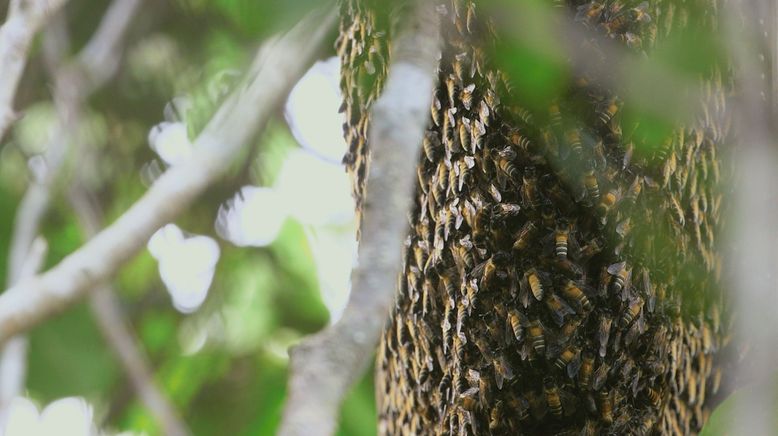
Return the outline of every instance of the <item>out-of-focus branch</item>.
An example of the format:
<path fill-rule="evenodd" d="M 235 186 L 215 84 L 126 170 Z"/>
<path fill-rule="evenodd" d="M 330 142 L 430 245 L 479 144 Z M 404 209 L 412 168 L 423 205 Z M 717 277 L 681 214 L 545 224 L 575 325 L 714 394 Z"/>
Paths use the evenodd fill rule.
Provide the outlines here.
<path fill-rule="evenodd" d="M 27 353 L 28 343 L 26 337 L 15 337 L 6 343 L 4 351 L 0 357 L 0 432 L 6 427 L 8 407 L 13 399 L 22 391 L 24 382 L 26 378 L 26 363 L 24 358 Z M 18 271 L 16 275 L 20 278 L 32 276 L 40 270 L 46 257 L 47 245 L 44 239 L 38 238 L 32 244 L 29 249 L 27 258 Z"/>
<path fill-rule="evenodd" d="M 137 344 L 136 340 L 111 287 L 107 285 L 97 286 L 90 298 L 90 304 L 97 323 L 106 340 L 108 346 L 112 349 L 129 378 L 141 401 L 158 422 L 164 434 L 174 436 L 183 436 L 190 433 L 173 407 L 154 382 L 153 373 L 144 354 Z M 102 221 L 100 209 L 83 187 L 75 183 L 69 193 L 69 200 L 77 216 L 83 232 L 89 237 L 96 235 L 102 228 Z"/>
<path fill-rule="evenodd" d="M 60 66 L 69 46 L 64 14 L 59 14 L 51 25 L 52 33 L 46 32 L 44 45 L 47 65 L 55 83 L 53 94 L 58 114 L 58 122 L 49 134 L 49 140 L 44 157 L 45 167 L 43 174 L 35 174 L 20 203 L 15 217 L 9 256 L 7 286 L 15 286 L 21 277 L 23 264 L 29 256 L 32 245 L 40 230 L 40 224 L 48 209 L 54 184 L 63 171 L 64 163 L 74 142 L 72 133 L 79 122 L 82 103 L 92 90 L 102 85 L 112 74 L 114 70 L 107 71 L 108 57 L 119 59 L 119 48 L 128 26 L 116 22 L 116 13 L 126 14 L 121 19 L 128 24 L 137 10 L 141 0 L 115 0 L 111 5 L 99 29 L 85 48 L 107 46 L 112 49 L 110 56 L 104 54 L 101 64 L 76 61 Z M 1 380 L 9 396 L 8 401 L 0 401 L 0 413 L 4 413 L 4 406 L 23 389 L 25 371 L 12 371 L 11 368 L 24 368 L 26 364 L 26 338 L 18 337 L 3 348 L 0 363 L 0 371 L 16 374 L 20 379 L 12 381 L 8 378 Z M 84 73 L 99 77 L 100 80 L 85 81 L 81 77 Z M 110 32 L 104 31 L 106 20 L 117 27 Z"/>
<path fill-rule="evenodd" d="M 12 107 L 17 87 L 26 63 L 27 53 L 34 36 L 46 22 L 49 17 L 65 4 L 67 0 L 11 0 L 6 21 L 0 29 L 0 139 L 4 135 L 7 129 L 16 118 Z"/>
<path fill-rule="evenodd" d="M 778 277 L 775 272 L 777 250 L 774 243 L 778 235 L 778 201 L 774 187 L 778 185 L 778 153 L 774 136 L 774 113 L 771 106 L 775 90 L 771 90 L 772 82 L 763 78 L 769 77 L 769 58 L 776 53 L 757 52 L 756 47 L 768 50 L 775 45 L 774 15 L 770 13 L 772 2 L 759 0 L 751 2 L 734 0 L 725 2 L 726 8 L 721 15 L 725 18 L 726 39 L 733 60 L 738 95 L 732 106 L 739 146 L 729 154 L 736 166 L 737 177 L 731 217 L 733 222 L 728 257 L 728 284 L 737 313 L 735 326 L 736 344 L 745 345 L 745 355 L 728 356 L 732 361 L 726 362 L 733 371 L 724 387 L 728 392 L 749 383 L 748 395 L 740 396 L 735 406 L 735 412 L 730 433 L 735 434 L 774 434 L 774 412 L 776 407 L 774 387 L 774 367 L 771 363 L 778 357 L 778 342 L 774 334 L 778 326 L 773 310 L 778 303 Z"/>
<path fill-rule="evenodd" d="M 103 85 L 116 70 L 110 66 L 117 64 L 121 51 L 119 47 L 123 41 L 129 23 L 138 10 L 141 0 L 115 0 L 109 8 L 98 30 L 89 41 L 84 49 L 73 62 L 60 66 L 58 61 L 63 56 L 55 50 L 46 50 L 47 64 L 54 81 L 53 95 L 59 119 L 56 125 L 50 133 L 45 156 L 45 173 L 38 178 L 33 179 L 22 200 L 16 216 L 9 260 L 9 286 L 15 283 L 14 273 L 26 257 L 26 253 L 32 240 L 36 237 L 40 226 L 40 222 L 48 206 L 51 194 L 51 186 L 60 175 L 62 167 L 70 150 L 73 127 L 78 125 L 82 103 L 92 91 Z M 68 45 L 61 32 L 63 22 L 53 25 L 53 30 L 61 30 L 53 34 L 46 34 L 47 46 L 56 45 L 49 40 L 56 39 L 60 49 L 65 49 Z M 110 47 L 112 51 L 101 54 L 100 62 L 84 62 L 83 59 L 95 58 L 89 52 L 107 50 L 99 47 Z M 107 23 L 114 26 L 110 32 L 104 30 Z M 116 14 L 122 14 L 122 23 L 117 23 Z M 85 76 L 99 78 L 94 80 L 86 80 Z"/>
<path fill-rule="evenodd" d="M 308 338 L 291 350 L 289 395 L 279 434 L 283 436 L 332 435 L 336 426 L 339 408 L 345 394 L 367 367 L 394 300 L 396 280 L 401 268 L 401 253 L 407 229 L 406 217 L 410 206 L 413 177 L 424 131 L 428 121 L 428 112 L 437 78 L 436 68 L 440 53 L 440 31 L 433 1 L 418 0 L 411 3 L 409 14 L 393 43 L 392 59 L 383 93 L 373 106 L 369 139 L 371 159 L 367 179 L 367 190 L 358 265 L 352 273 L 353 288 L 342 318 L 323 332 Z"/>
<path fill-rule="evenodd" d="M 318 11 L 309 15 L 284 36 L 273 39 L 260 51 L 246 78 L 218 111 L 195 141 L 195 152 L 189 160 L 171 168 L 158 178 L 144 196 L 140 199 L 115 222 L 43 275 L 24 280 L 0 295 L 0 342 L 35 325 L 74 304 L 94 287 L 110 279 L 122 265 L 141 250 L 154 232 L 181 212 L 201 193 L 228 169 L 232 159 L 258 129 L 264 126 L 292 87 L 312 62 L 327 34 L 334 25 L 336 13 Z"/>

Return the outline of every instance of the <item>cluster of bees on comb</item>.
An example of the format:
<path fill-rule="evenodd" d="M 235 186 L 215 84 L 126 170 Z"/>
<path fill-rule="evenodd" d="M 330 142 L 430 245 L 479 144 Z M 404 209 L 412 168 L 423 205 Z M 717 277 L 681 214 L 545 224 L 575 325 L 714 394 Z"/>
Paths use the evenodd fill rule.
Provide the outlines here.
<path fill-rule="evenodd" d="M 565 92 L 541 110 L 524 108 L 512 96 L 511 80 L 490 60 L 488 46 L 498 31 L 479 13 L 477 1 L 451 0 L 439 5 L 444 43 L 435 93 L 418 169 L 418 180 L 396 303 L 378 352 L 376 381 L 380 434 L 689 434 L 699 431 L 710 413 L 710 399 L 720 389 L 722 370 L 716 354 L 730 341 L 720 284 L 721 259 L 714 245 L 722 211 L 720 186 L 728 174 L 716 152 L 727 137 L 725 102 L 729 81 L 717 70 L 700 80 L 705 84 L 699 115 L 692 126 L 679 126 L 658 145 L 650 149 L 634 124 L 622 120 L 623 101 L 585 77 L 574 77 Z M 391 22 L 357 0 L 344 0 L 337 48 L 342 61 L 344 132 L 350 148 L 343 160 L 353 177 L 358 209 L 364 198 L 370 146 L 366 143 L 371 103 L 380 95 L 390 56 Z M 551 5 L 569 14 L 578 25 L 620 42 L 633 52 L 647 52 L 675 26 L 685 26 L 690 16 L 677 2 L 595 1 Z M 702 18 L 705 26 L 716 28 L 714 14 Z"/>

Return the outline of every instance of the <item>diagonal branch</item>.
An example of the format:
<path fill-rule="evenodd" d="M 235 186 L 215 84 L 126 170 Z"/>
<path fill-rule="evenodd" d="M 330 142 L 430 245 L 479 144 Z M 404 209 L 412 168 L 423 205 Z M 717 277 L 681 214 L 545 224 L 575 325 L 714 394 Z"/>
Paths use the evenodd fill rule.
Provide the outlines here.
<path fill-rule="evenodd" d="M 183 436 L 190 433 L 172 405 L 154 382 L 153 373 L 143 352 L 139 347 L 112 288 L 106 284 L 97 287 L 90 297 L 90 303 L 95 319 L 109 346 L 117 357 L 128 376 L 141 401 L 158 422 L 164 434 L 172 436 Z M 77 216 L 83 231 L 88 237 L 92 237 L 102 229 L 101 213 L 98 206 L 83 186 L 76 182 L 69 193 L 69 200 Z"/>
<path fill-rule="evenodd" d="M 52 15 L 65 4 L 67 0 L 11 0 L 9 5 L 8 18 L 0 29 L 0 138 L 2 138 L 10 125 L 16 118 L 12 107 L 17 87 L 26 63 L 27 53 L 35 35 Z"/>
<path fill-rule="evenodd" d="M 289 395 L 283 420 L 279 434 L 283 436 L 326 435 L 334 432 L 340 404 L 349 388 L 367 367 L 394 300 L 396 279 L 401 270 L 401 255 L 407 228 L 406 216 L 409 210 L 415 170 L 424 131 L 428 121 L 428 112 L 437 78 L 436 68 L 440 53 L 440 31 L 433 1 L 418 0 L 412 3 L 410 14 L 396 38 L 385 89 L 373 107 L 369 137 L 371 158 L 367 179 L 367 194 L 364 209 L 358 265 L 352 273 L 353 289 L 342 318 L 326 330 L 305 340 L 291 351 Z"/>
<path fill-rule="evenodd" d="M 180 213 L 200 194 L 227 170 L 233 158 L 250 139 L 253 133 L 264 126 L 293 85 L 302 75 L 313 60 L 329 31 L 334 25 L 335 13 L 324 13 L 320 11 L 309 15 L 284 36 L 273 39 L 260 51 L 245 80 L 221 107 L 195 141 L 196 152 L 189 160 L 171 168 L 162 175 L 140 199 L 115 222 L 47 272 L 20 282 L 0 296 L 0 342 L 28 329 L 76 303 L 93 288 L 111 278 L 121 266 L 140 251 L 153 233 Z"/>

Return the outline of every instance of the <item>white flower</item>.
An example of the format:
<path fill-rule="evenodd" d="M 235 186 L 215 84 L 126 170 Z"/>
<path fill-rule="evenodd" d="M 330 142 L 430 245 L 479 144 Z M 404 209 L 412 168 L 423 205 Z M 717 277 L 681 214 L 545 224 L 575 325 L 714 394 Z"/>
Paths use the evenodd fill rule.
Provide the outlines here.
<path fill-rule="evenodd" d="M 39 413 L 36 405 L 28 399 L 23 397 L 17 397 L 12 402 L 8 411 L 7 424 L 3 435 L 8 436 L 88 436 L 96 435 L 97 431 L 93 423 L 93 409 L 83 398 L 77 397 L 62 398 L 51 403 Z"/>
<path fill-rule="evenodd" d="M 295 86 L 290 94 L 286 105 L 285 116 L 287 121 L 294 136 L 303 147 L 310 150 L 315 154 L 331 162 L 340 162 L 346 150 L 346 145 L 343 135 L 342 125 L 345 119 L 344 114 L 338 112 L 342 99 L 339 88 L 340 72 L 340 61 L 336 56 L 325 61 L 314 64 Z"/>
<path fill-rule="evenodd" d="M 216 232 L 223 238 L 239 246 L 253 246 L 260 247 L 269 245 L 275 240 L 287 216 L 287 210 L 276 190 L 271 188 L 251 186 L 244 186 L 237 195 L 219 208 L 216 224 Z"/>
<path fill-rule="evenodd" d="M 170 294 L 177 310 L 186 313 L 190 313 L 198 309 L 205 300 L 215 272 L 215 267 L 220 255 L 219 246 L 213 238 L 197 235 L 186 238 L 180 228 L 173 224 L 168 224 L 156 232 L 149 240 L 147 247 L 152 255 L 158 260 L 160 275 Z"/>
<path fill-rule="evenodd" d="M 165 121 L 156 125 L 150 130 L 148 140 L 151 147 L 168 165 L 176 165 L 188 159 L 192 154 L 193 150 L 193 146 L 188 136 L 186 125 L 180 122 L 169 122 Z"/>

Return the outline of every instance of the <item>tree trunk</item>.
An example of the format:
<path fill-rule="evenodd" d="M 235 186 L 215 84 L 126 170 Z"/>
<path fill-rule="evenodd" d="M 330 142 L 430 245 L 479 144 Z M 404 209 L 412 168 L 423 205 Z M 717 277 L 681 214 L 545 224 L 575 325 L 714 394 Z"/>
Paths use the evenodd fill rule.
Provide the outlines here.
<path fill-rule="evenodd" d="M 722 173 L 717 152 L 727 133 L 723 113 L 724 88 L 720 72 L 707 74 L 702 116 L 692 126 L 678 126 L 654 147 L 622 115 L 622 100 L 583 77 L 572 77 L 566 91 L 539 110 L 524 108 L 507 75 L 498 69 L 489 54 L 498 32 L 469 0 L 451 0 L 437 9 L 445 16 L 443 55 L 439 64 L 440 84 L 432 105 L 430 125 L 419 162 L 416 199 L 396 304 L 378 352 L 376 381 L 380 433 L 387 434 L 600 434 L 687 434 L 701 430 L 723 376 L 717 353 L 728 342 L 719 289 L 721 262 L 714 240 L 719 225 Z M 363 202 L 365 172 L 369 170 L 367 137 L 369 107 L 379 93 L 386 73 L 391 16 L 354 0 L 344 0 L 338 50 L 341 57 L 346 136 L 351 148 L 344 159 L 354 176 L 358 206 Z M 708 1 L 639 3 L 619 0 L 607 4 L 571 2 L 566 7 L 581 25 L 620 40 L 633 52 L 648 51 L 672 29 L 686 27 L 693 3 L 702 29 L 715 30 L 715 5 Z"/>

